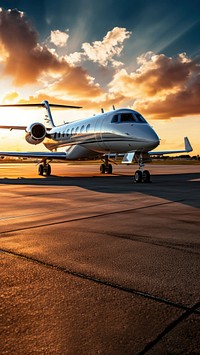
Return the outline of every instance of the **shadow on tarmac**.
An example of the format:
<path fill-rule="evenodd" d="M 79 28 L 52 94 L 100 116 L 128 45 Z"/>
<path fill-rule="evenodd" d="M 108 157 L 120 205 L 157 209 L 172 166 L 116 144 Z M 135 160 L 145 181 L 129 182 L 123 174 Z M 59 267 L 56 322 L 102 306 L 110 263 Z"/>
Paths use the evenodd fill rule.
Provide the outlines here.
<path fill-rule="evenodd" d="M 145 183 L 138 184 L 134 183 L 133 176 L 131 175 L 109 175 L 77 176 L 63 177 L 51 175 L 50 177 L 27 178 L 23 177 L 15 178 L 0 178 L 0 185 L 6 184 L 13 185 L 25 185 L 48 186 L 75 186 L 102 193 L 117 194 L 127 194 L 137 192 L 165 199 L 170 201 L 179 202 L 193 207 L 200 208 L 200 173 L 187 173 L 185 174 L 176 174 L 152 175 L 152 183 L 145 184 Z"/>

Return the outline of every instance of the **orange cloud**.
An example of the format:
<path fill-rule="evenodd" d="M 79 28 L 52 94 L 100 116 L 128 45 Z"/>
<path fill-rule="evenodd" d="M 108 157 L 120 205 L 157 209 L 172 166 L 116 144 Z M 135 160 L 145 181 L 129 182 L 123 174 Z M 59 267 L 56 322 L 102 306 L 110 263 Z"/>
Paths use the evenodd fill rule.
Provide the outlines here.
<path fill-rule="evenodd" d="M 200 58 L 191 59 L 187 57 L 185 53 L 180 54 L 176 57 L 168 57 L 163 54 L 156 54 L 152 52 L 143 53 L 137 60 L 138 68 L 130 73 L 125 68 L 119 69 L 124 64 L 114 59 L 122 53 L 124 46 L 124 41 L 130 37 L 131 33 L 124 28 L 115 27 L 105 35 L 102 41 L 95 41 L 91 44 L 83 43 L 81 52 L 75 52 L 60 58 L 55 49 L 51 49 L 46 45 L 39 44 L 38 35 L 36 31 L 23 13 L 17 10 L 0 10 L 0 60 L 4 75 L 12 76 L 15 86 L 38 83 L 41 90 L 25 102 L 40 102 L 46 99 L 51 102 L 83 105 L 87 109 L 94 109 L 98 106 L 108 109 L 114 104 L 116 107 L 129 105 L 142 113 L 157 118 L 179 117 L 190 114 L 200 114 L 199 100 L 200 86 Z M 64 50 L 69 37 L 68 33 L 56 30 L 51 32 L 50 42 Z M 12 92 L 4 97 L 4 102 L 21 100 Z M 99 66 L 107 71 L 108 75 L 100 75 Z M 102 86 L 94 81 L 98 76 Z M 87 71 L 80 63 L 86 62 Z M 89 70 L 94 73 L 91 76 Z"/>
<path fill-rule="evenodd" d="M 12 76 L 14 79 L 14 84 L 18 86 L 22 86 L 26 84 L 32 84 L 45 78 L 48 87 L 48 91 L 54 92 L 54 96 L 58 93 L 66 96 L 70 95 L 74 97 L 87 97 L 85 96 L 95 97 L 102 94 L 103 91 L 100 89 L 99 85 L 94 83 L 94 79 L 90 76 L 86 70 L 79 66 L 70 65 L 63 57 L 59 58 L 55 51 L 53 51 L 45 46 L 41 46 L 38 42 L 38 35 L 32 26 L 30 22 L 26 19 L 25 15 L 17 10 L 2 10 L 0 13 L 0 45 L 2 49 L 2 53 L 7 53 L 7 56 L 4 56 L 4 74 Z M 68 35 L 58 31 L 53 31 L 54 36 L 52 40 L 60 45 L 67 41 Z"/>
<path fill-rule="evenodd" d="M 100 87 L 99 85 L 94 83 L 94 78 L 91 77 L 85 69 L 79 66 L 80 67 L 72 67 L 69 72 L 68 72 L 59 80 L 54 84 L 52 85 L 51 89 L 54 93 L 58 92 L 64 94 L 66 94 L 72 96 L 76 98 L 84 98 L 90 96 L 90 98 L 96 97 L 102 95 L 103 91 Z"/>
<path fill-rule="evenodd" d="M 65 99 L 61 98 L 57 95 L 56 96 L 47 94 L 46 92 L 40 92 L 33 96 L 31 96 L 27 99 L 21 99 L 17 92 L 13 92 L 6 94 L 3 98 L 2 103 L 6 104 L 7 103 L 16 103 L 14 104 L 23 103 L 28 104 L 40 103 L 45 100 L 47 100 L 51 103 L 67 105 L 73 105 L 82 106 L 86 110 L 100 111 L 100 108 L 104 108 L 106 110 L 112 109 L 113 104 L 116 108 L 121 106 L 125 99 L 124 95 L 114 95 L 106 93 L 100 96 L 88 99 L 87 97 L 83 98 L 78 97 L 74 98 Z"/>
<path fill-rule="evenodd" d="M 19 99 L 19 94 L 17 92 L 13 91 L 8 93 L 3 97 L 3 104 L 7 104 L 6 103 L 10 104 L 10 103 Z"/>
<path fill-rule="evenodd" d="M 113 94 L 122 93 L 126 98 L 134 101 L 134 108 L 145 114 L 154 115 L 154 118 L 163 118 L 178 117 L 190 114 L 199 114 L 200 112 L 199 98 L 200 88 L 200 71 L 199 58 L 191 59 L 187 58 L 185 54 L 181 54 L 176 58 L 167 57 L 163 54 L 157 55 L 151 52 L 149 52 L 138 58 L 139 68 L 134 72 L 128 74 L 124 68 L 116 74 L 109 85 L 109 89 Z"/>
<path fill-rule="evenodd" d="M 4 74 L 11 75 L 14 79 L 14 84 L 19 86 L 24 84 L 36 82 L 43 71 L 63 72 L 66 68 L 66 64 L 50 52 L 46 46 L 42 47 L 37 43 L 38 37 L 37 33 L 32 26 L 23 13 L 16 10 L 2 10 L 0 13 L 0 42 L 4 49 L 7 53 L 7 57 L 5 61 Z"/>
<path fill-rule="evenodd" d="M 188 115 L 200 115 L 200 105 L 199 101 L 200 93 L 200 72 L 196 77 L 195 76 L 190 84 L 183 87 L 181 91 L 180 88 L 176 93 L 170 94 L 165 97 L 165 99 L 161 100 L 158 98 L 152 102 L 152 101 L 148 100 L 140 101 L 136 102 L 137 109 L 141 111 L 145 114 L 151 115 L 155 118 L 162 119 L 167 119 L 173 117 L 182 117 Z"/>

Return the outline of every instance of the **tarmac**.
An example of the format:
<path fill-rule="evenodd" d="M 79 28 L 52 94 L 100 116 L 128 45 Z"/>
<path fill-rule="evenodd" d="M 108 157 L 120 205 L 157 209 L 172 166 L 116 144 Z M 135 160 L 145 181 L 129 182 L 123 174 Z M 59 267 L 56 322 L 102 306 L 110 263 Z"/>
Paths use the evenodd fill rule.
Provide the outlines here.
<path fill-rule="evenodd" d="M 0 245 L 1 267 L 1 321 L 0 325 L 1 339 L 0 354 L 151 354 L 200 354 L 200 165 L 149 165 L 148 169 L 152 172 L 152 183 L 134 184 L 132 175 L 137 166 L 114 166 L 114 173 L 110 175 L 99 175 L 99 165 L 80 165 L 52 164 L 52 177 L 38 177 L 35 164 L 8 164 L 0 163 Z"/>

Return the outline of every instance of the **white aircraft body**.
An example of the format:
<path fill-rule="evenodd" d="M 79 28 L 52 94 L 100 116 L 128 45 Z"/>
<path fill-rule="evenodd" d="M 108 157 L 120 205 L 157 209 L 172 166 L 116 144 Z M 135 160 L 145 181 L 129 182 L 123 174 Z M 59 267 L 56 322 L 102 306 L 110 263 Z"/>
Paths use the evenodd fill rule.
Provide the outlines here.
<path fill-rule="evenodd" d="M 112 174 L 112 161 L 116 163 L 118 157 L 122 157 L 122 163 L 129 164 L 134 161 L 139 163 L 139 169 L 135 172 L 134 179 L 135 182 L 150 182 L 150 174 L 148 170 L 144 170 L 144 160 L 148 159 L 150 155 L 161 155 L 166 154 L 190 152 L 192 148 L 187 137 L 185 137 L 185 150 L 152 151 L 160 144 L 160 140 L 157 134 L 139 112 L 129 109 L 119 109 L 93 116 L 87 119 L 83 119 L 57 126 L 55 126 L 51 113 L 50 106 L 64 108 L 81 108 L 76 106 L 49 104 L 46 100 L 39 104 L 0 105 L 0 107 L 6 107 L 15 106 L 19 107 L 26 106 L 41 106 L 46 108 L 47 112 L 46 119 L 48 126 L 38 122 L 32 123 L 29 127 L 23 126 L 12 126 L 0 125 L 1 129 L 20 129 L 25 131 L 25 138 L 28 143 L 35 145 L 42 143 L 50 151 L 38 152 L 10 152 L 0 151 L 0 156 L 5 157 L 9 156 L 16 157 L 22 157 L 37 158 L 41 160 L 38 169 L 38 175 L 51 175 L 51 167 L 49 163 L 52 159 L 70 161 L 93 160 L 101 159 L 102 163 L 100 167 L 100 172 L 105 173 Z"/>

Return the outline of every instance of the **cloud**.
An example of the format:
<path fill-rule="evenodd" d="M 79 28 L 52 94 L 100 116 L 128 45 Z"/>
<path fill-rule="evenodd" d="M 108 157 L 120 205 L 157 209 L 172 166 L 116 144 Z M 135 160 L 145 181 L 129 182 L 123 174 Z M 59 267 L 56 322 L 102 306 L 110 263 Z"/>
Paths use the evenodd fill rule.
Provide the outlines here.
<path fill-rule="evenodd" d="M 112 30 L 107 32 L 102 41 L 95 41 L 91 44 L 87 42 L 84 42 L 81 47 L 83 51 L 81 52 L 76 52 L 72 53 L 67 57 L 70 62 L 75 64 L 84 61 L 90 61 L 98 64 L 102 66 L 107 66 L 110 64 L 116 68 L 120 67 L 123 63 L 115 59 L 115 57 L 119 57 L 122 52 L 124 48 L 124 41 L 131 36 L 131 32 L 126 30 L 125 28 L 115 27 Z"/>
<path fill-rule="evenodd" d="M 116 56 L 118 57 L 121 53 L 124 47 L 123 42 L 124 44 L 124 40 L 129 38 L 131 34 L 132 33 L 123 28 L 116 27 L 112 29 L 114 30 L 109 31 L 103 39 L 102 41 L 94 41 L 91 46 L 91 44 L 87 43 L 83 43 L 82 48 L 84 51 L 85 56 L 90 60 L 94 62 L 98 63 L 104 66 L 108 65 L 108 62 L 114 63 L 114 65 L 117 65 L 117 61 L 112 58 Z M 119 61 L 119 65 L 121 64 Z"/>
<path fill-rule="evenodd" d="M 137 104 L 136 102 L 137 109 L 143 111 L 144 114 L 148 114 L 155 118 L 162 119 L 167 119 L 173 117 L 183 117 L 187 115 L 200 115 L 199 93 L 200 95 L 200 73 L 190 81 L 192 82 L 187 82 L 185 86 L 181 89 L 177 90 L 177 92 L 169 94 L 165 98 L 160 101 L 158 97 L 153 101 L 147 99 L 143 101 L 138 100 Z"/>
<path fill-rule="evenodd" d="M 27 98 L 22 98 L 20 94 L 16 92 L 11 92 L 6 94 L 3 98 L 2 102 L 3 104 L 10 103 L 16 103 L 14 104 L 22 103 L 31 104 L 36 103 L 40 103 L 45 100 L 49 101 L 50 103 L 63 104 L 82 106 L 84 109 L 84 111 L 92 110 L 94 112 L 99 112 L 102 107 L 107 110 L 111 109 L 113 105 L 120 106 L 123 102 L 125 98 L 123 95 L 115 95 L 104 92 L 100 92 L 98 96 L 88 97 L 83 95 L 82 97 L 75 94 L 70 96 L 64 95 L 60 95 L 57 92 L 56 96 L 54 91 L 42 89 L 37 92 L 33 95 L 31 95 Z"/>
<path fill-rule="evenodd" d="M 64 63 L 51 53 L 46 46 L 41 47 L 38 43 L 38 36 L 36 32 L 28 21 L 23 13 L 16 10 L 2 10 L 0 13 L 0 39 L 1 45 L 6 53 L 7 53 L 4 70 L 4 74 L 12 76 L 14 79 L 14 84 L 19 85 L 23 85 L 29 83 L 35 83 L 43 71 L 62 72 L 66 69 L 66 63 Z"/>
<path fill-rule="evenodd" d="M 123 52 L 125 40 L 131 37 L 131 33 L 125 28 L 115 27 L 105 35 L 101 41 L 95 41 L 91 43 L 85 42 L 81 45 L 82 51 L 70 53 L 64 56 L 59 56 L 57 49 L 62 48 L 62 53 L 70 37 L 68 33 L 57 30 L 52 31 L 48 41 L 54 44 L 57 48 L 48 48 L 48 45 L 40 44 L 38 34 L 23 12 L 16 10 L 0 10 L 0 58 L 3 75 L 13 77 L 13 85 L 20 86 L 31 84 L 39 84 L 39 91 L 29 98 L 27 102 L 43 101 L 46 97 L 52 102 L 79 104 L 92 109 L 98 106 L 108 109 L 114 104 L 119 107 L 128 105 L 146 115 L 157 118 L 181 117 L 187 115 L 200 113 L 199 97 L 200 87 L 200 58 L 189 58 L 184 52 L 175 57 L 169 57 L 163 54 L 156 54 L 152 52 L 144 53 L 137 58 L 137 68 L 130 73 L 126 67 L 121 68 L 122 64 L 118 59 Z M 5 98 L 6 102 L 19 100 L 12 90 L 11 94 L 6 94 Z M 102 85 L 97 82 L 98 77 Z"/>
<path fill-rule="evenodd" d="M 199 85 L 200 71 L 199 58 L 191 59 L 187 57 L 185 53 L 180 54 L 174 58 L 165 56 L 164 54 L 157 55 L 152 52 L 147 52 L 138 58 L 138 63 L 139 67 L 133 72 L 129 74 L 124 68 L 115 74 L 109 85 L 109 91 L 114 94 L 120 93 L 130 100 L 132 99 L 134 103 L 134 108 L 145 114 L 153 115 L 157 118 L 162 118 L 179 117 L 188 114 L 200 114 L 199 95 Z"/>
<path fill-rule="evenodd" d="M 97 96 L 100 92 L 98 85 L 94 83 L 94 79 L 88 74 L 86 70 L 80 67 L 76 67 L 67 62 L 64 58 L 57 55 L 55 50 L 49 49 L 46 45 L 43 46 L 38 43 L 38 34 L 27 19 L 25 15 L 17 10 L 2 10 L 0 13 L 0 42 L 1 54 L 4 54 L 4 74 L 13 77 L 14 85 L 21 86 L 28 84 L 33 84 L 40 81 L 40 83 L 55 90 L 64 93 L 66 96 L 69 92 L 73 96 L 76 92 L 84 97 L 88 95 Z M 61 46 L 68 39 L 68 35 L 63 32 L 57 30 L 51 32 L 51 38 L 54 43 Z"/>
<path fill-rule="evenodd" d="M 76 98 L 84 98 L 89 96 L 91 98 L 96 97 L 102 94 L 104 92 L 103 91 L 98 84 L 95 84 L 95 79 L 89 75 L 88 74 L 86 70 L 81 67 L 74 67 L 60 79 L 55 83 L 52 85 L 51 89 L 53 92 L 57 92 L 65 94 L 72 96 Z"/>
<path fill-rule="evenodd" d="M 4 95 L 3 100 L 2 99 L 3 104 L 7 104 L 5 103 L 11 104 L 9 103 L 14 102 L 19 99 L 19 93 L 15 91 L 12 91 Z"/>
<path fill-rule="evenodd" d="M 86 69 L 81 66 L 77 66 L 74 62 L 86 60 L 105 66 L 110 62 L 114 68 L 118 67 L 121 63 L 114 58 L 120 55 L 123 49 L 124 40 L 130 37 L 130 33 L 124 28 L 115 27 L 105 35 L 102 41 L 96 41 L 91 44 L 87 43 L 82 43 L 83 52 L 71 53 L 71 55 L 64 57 L 59 57 L 55 49 L 48 48 L 48 45 L 41 45 L 38 41 L 38 34 L 26 17 L 25 14 L 17 10 L 2 10 L 0 13 L 0 40 L 1 56 L 4 65 L 2 74 L 13 77 L 13 85 L 20 86 L 40 82 L 44 90 L 46 86 L 52 93 L 74 98 L 85 99 L 86 97 L 102 99 L 105 92 L 95 80 L 94 76 L 90 75 Z M 69 35 L 58 30 L 52 31 L 48 40 L 58 47 L 66 45 Z"/>
<path fill-rule="evenodd" d="M 53 30 L 55 31 L 51 31 L 50 38 L 50 42 L 54 44 L 55 46 L 60 47 L 65 47 L 67 43 L 67 39 L 68 41 L 69 36 L 66 32 L 62 32 L 58 30 Z"/>

